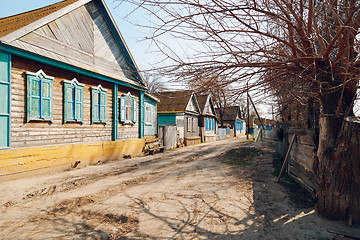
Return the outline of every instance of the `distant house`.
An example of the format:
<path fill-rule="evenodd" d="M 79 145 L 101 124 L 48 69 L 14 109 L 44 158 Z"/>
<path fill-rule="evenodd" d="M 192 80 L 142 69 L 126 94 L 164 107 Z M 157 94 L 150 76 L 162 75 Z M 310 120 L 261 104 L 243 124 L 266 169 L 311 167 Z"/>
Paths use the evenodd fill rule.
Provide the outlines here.
<path fill-rule="evenodd" d="M 0 19 L 0 168 L 0 176 L 8 174 L 51 167 L 67 168 L 73 165 L 93 163 L 121 158 L 125 154 L 140 154 L 145 143 L 144 134 L 154 134 L 154 129 L 148 129 L 145 120 L 146 85 L 108 9 L 103 0 L 67 0 L 40 9 Z M 151 124 L 155 124 L 151 118 Z"/>
<path fill-rule="evenodd" d="M 241 119 L 241 114 L 240 107 L 238 106 L 232 106 L 224 109 L 223 121 L 224 125 L 225 125 L 229 126 L 230 130 L 227 130 L 228 134 L 232 137 L 237 137 L 244 136 L 246 133 L 246 125 L 245 121 Z"/>
<path fill-rule="evenodd" d="M 200 115 L 200 109 L 195 94 L 191 91 L 174 91 L 172 92 L 165 92 L 154 95 L 161 101 L 158 104 L 157 112 L 158 116 L 158 123 L 159 127 L 166 126 L 176 126 L 176 131 L 177 137 L 176 141 L 179 146 L 183 144 L 188 145 L 199 143 L 201 142 L 201 137 L 200 139 L 199 132 L 198 119 Z"/>
<path fill-rule="evenodd" d="M 202 139 L 202 142 L 209 142 L 219 140 L 218 131 L 218 121 L 216 115 L 215 108 L 210 94 L 205 94 L 207 95 L 197 95 L 197 97 L 200 109 L 199 125 L 200 129 L 200 135 Z"/>

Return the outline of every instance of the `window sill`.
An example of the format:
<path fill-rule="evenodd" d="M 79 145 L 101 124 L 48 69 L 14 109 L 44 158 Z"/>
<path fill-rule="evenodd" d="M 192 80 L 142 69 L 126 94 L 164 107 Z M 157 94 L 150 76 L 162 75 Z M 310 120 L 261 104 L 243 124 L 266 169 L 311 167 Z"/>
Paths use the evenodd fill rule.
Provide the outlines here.
<path fill-rule="evenodd" d="M 52 123 L 52 119 L 31 119 L 27 121 L 27 123 L 34 122 L 47 122 Z"/>
<path fill-rule="evenodd" d="M 121 122 L 122 125 L 134 125 L 136 123 L 132 122 Z"/>
<path fill-rule="evenodd" d="M 64 124 L 70 123 L 71 124 L 72 123 L 83 124 L 83 121 L 70 120 L 66 120 L 65 122 L 64 120 Z"/>
<path fill-rule="evenodd" d="M 106 122 L 92 122 L 92 124 L 101 124 L 106 125 Z"/>

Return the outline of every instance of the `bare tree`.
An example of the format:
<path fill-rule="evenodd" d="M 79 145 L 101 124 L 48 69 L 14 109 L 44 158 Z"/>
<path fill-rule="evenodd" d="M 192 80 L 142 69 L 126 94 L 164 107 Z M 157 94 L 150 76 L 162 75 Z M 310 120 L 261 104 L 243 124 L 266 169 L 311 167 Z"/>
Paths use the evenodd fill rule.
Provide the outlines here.
<path fill-rule="evenodd" d="M 238 103 L 240 95 L 238 91 L 234 91 L 230 85 L 225 85 L 223 84 L 225 76 L 219 76 L 215 75 L 217 76 L 212 76 L 200 77 L 196 80 L 195 78 L 188 82 L 189 88 L 194 91 L 198 94 L 211 94 L 213 102 L 217 111 L 220 122 L 222 128 L 224 124 L 224 116 L 227 108 L 234 105 Z"/>
<path fill-rule="evenodd" d="M 350 151 L 342 150 L 341 146 L 344 142 L 345 117 L 352 114 L 359 74 L 358 42 L 357 37 L 360 23 L 359 2 L 355 0 L 245 0 L 241 1 L 229 0 L 177 0 L 171 1 L 137 0 L 127 0 L 155 15 L 155 21 L 148 26 L 152 28 L 153 34 L 150 38 L 167 59 L 173 60 L 166 67 L 159 69 L 162 74 L 175 76 L 179 80 L 197 82 L 200 76 L 205 77 L 223 76 L 221 84 L 225 86 L 236 83 L 239 92 L 243 92 L 247 82 L 251 89 L 258 88 L 278 96 L 280 103 L 291 101 L 305 103 L 310 99 L 319 103 L 321 115 L 318 120 L 320 129 L 317 156 L 319 163 L 317 174 L 319 178 L 318 211 L 328 217 L 341 218 L 352 216 L 354 221 L 360 221 L 360 189 L 359 170 L 348 166 L 359 166 L 360 156 L 350 157 Z M 164 35 L 169 35 L 185 43 L 191 43 L 188 48 L 194 51 L 181 54 L 171 46 L 162 41 Z"/>
<path fill-rule="evenodd" d="M 165 86 L 164 82 L 161 81 L 160 78 L 153 75 L 146 74 L 145 73 L 144 78 L 147 84 L 148 90 L 148 92 L 152 94 L 157 93 L 159 93 L 167 90 L 167 88 Z"/>

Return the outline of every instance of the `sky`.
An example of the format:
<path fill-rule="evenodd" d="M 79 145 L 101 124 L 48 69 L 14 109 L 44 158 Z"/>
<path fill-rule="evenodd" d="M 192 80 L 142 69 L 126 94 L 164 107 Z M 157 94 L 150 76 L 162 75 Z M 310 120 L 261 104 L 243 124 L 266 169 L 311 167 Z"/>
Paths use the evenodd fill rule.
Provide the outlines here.
<path fill-rule="evenodd" d="M 149 52 L 149 43 L 140 40 L 144 38 L 147 34 L 145 29 L 133 25 L 124 19 L 124 18 L 129 12 L 133 10 L 133 6 L 125 5 L 117 6 L 120 5 L 112 0 L 105 0 L 106 3 L 120 31 L 124 38 L 126 43 L 138 66 L 142 70 L 146 70 L 150 68 L 154 63 L 155 65 L 158 58 L 153 54 Z M 60 2 L 62 0 L 0 0 L 0 18 L 1 18 L 17 14 L 36 9 Z M 141 17 L 139 12 L 135 12 L 135 15 L 131 18 L 134 19 Z"/>
<path fill-rule="evenodd" d="M 112 0 L 105 0 L 108 7 L 130 51 L 134 58 L 136 63 L 141 71 L 148 70 L 157 65 L 161 61 L 162 57 L 153 52 L 150 42 L 141 40 L 150 35 L 150 30 L 141 27 L 135 26 L 129 22 L 130 21 L 139 23 L 148 24 L 148 18 L 146 13 L 138 10 L 133 13 L 128 18 L 127 15 L 134 10 L 134 6 L 127 4 L 121 4 L 119 7 L 119 2 Z M 0 18 L 10 16 L 50 5 L 62 1 L 60 0 L 0 0 Z M 184 85 L 172 82 L 170 83 L 165 83 L 165 86 L 171 89 L 179 89 L 184 88 Z M 172 50 L 176 49 L 179 46 L 176 40 L 167 39 L 169 40 L 164 40 L 171 45 Z M 184 44 L 181 48 L 180 51 L 184 51 Z M 267 112 L 264 108 L 263 113 Z M 167 78 L 162 80 L 166 82 Z"/>
<path fill-rule="evenodd" d="M 119 6 L 119 3 L 113 0 L 105 0 L 106 3 L 118 27 L 124 38 L 126 43 L 140 70 L 148 70 L 160 62 L 160 57 L 151 51 L 150 43 L 146 41 L 142 41 L 142 39 L 150 34 L 149 30 L 136 26 L 135 26 L 124 19 L 134 8 L 126 3 Z M 0 18 L 9 16 L 32 10 L 56 3 L 62 0 L 0 0 Z M 140 22 L 147 21 L 146 15 L 140 11 L 135 11 L 128 19 L 134 22 Z M 360 115 L 360 102 L 359 100 L 356 109 L 357 115 Z M 182 88 L 182 86 L 175 86 L 175 88 Z M 263 112 L 267 112 L 266 107 Z M 168 84 L 167 87 L 171 87 Z"/>

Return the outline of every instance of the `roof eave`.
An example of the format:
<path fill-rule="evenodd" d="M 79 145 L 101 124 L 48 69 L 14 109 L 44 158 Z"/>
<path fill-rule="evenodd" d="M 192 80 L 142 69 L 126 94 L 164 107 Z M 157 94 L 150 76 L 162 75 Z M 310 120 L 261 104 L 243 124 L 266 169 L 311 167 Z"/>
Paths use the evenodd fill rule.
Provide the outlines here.
<path fill-rule="evenodd" d="M 119 29 L 116 24 L 114 19 L 111 14 L 107 6 L 104 1 L 105 0 L 94 0 L 100 4 L 100 9 L 103 10 L 103 14 L 105 15 L 107 20 L 109 20 L 108 24 L 109 23 L 112 30 L 121 47 L 125 48 L 124 54 L 129 62 L 131 67 L 135 68 L 133 69 L 132 69 L 146 89 L 147 87 L 146 82 L 141 74 L 139 69 L 127 45 Z"/>
<path fill-rule="evenodd" d="M 78 0 L 78 1 L 71 4 L 49 15 L 31 23 L 6 35 L 1 38 L 0 39 L 2 42 L 9 43 L 29 33 L 35 29 L 37 29 L 46 24 L 53 21 L 62 16 L 66 13 L 70 12 L 82 6 L 87 3 L 93 1 L 91 0 Z"/>

